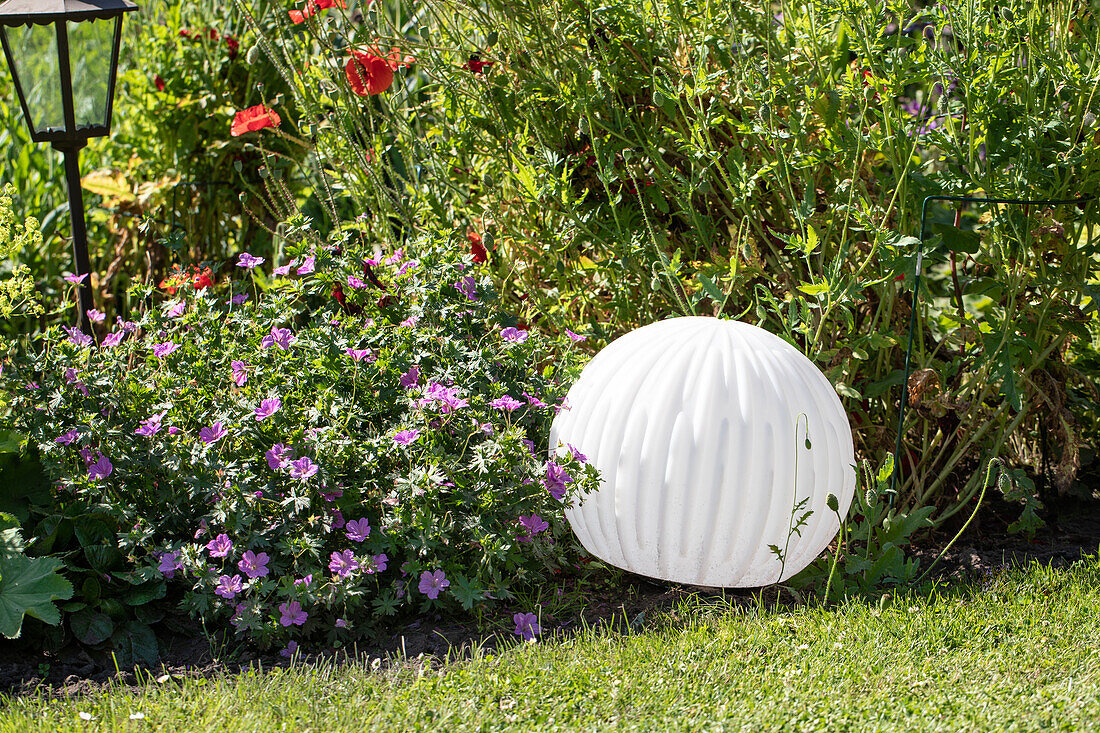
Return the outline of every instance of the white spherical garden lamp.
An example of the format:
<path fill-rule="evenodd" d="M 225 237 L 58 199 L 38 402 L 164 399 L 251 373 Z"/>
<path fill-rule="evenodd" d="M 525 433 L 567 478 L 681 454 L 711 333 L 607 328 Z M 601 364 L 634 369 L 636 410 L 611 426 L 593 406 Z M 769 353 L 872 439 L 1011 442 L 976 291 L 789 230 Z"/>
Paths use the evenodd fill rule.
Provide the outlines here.
<path fill-rule="evenodd" d="M 849 421 L 831 383 L 802 353 L 775 335 L 750 324 L 704 317 L 684 317 L 658 322 L 636 330 L 611 343 L 586 366 L 554 422 L 550 439 L 551 450 L 564 443 L 576 447 L 601 471 L 602 485 L 567 509 L 566 516 L 583 546 L 596 557 L 623 569 L 657 579 L 715 587 L 755 587 L 785 580 L 806 566 L 822 552 L 839 530 L 837 515 L 826 506 L 829 493 L 837 497 L 841 517 L 847 512 L 855 489 L 854 449 Z"/>

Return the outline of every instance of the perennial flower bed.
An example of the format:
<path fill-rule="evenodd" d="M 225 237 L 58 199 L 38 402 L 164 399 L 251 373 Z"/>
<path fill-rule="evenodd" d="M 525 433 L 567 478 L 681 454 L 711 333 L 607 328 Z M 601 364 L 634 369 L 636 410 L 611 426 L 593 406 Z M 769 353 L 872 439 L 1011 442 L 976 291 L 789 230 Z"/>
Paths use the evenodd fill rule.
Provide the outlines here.
<path fill-rule="evenodd" d="M 549 337 L 511 325 L 491 306 L 492 291 L 467 269 L 469 263 L 422 246 L 417 261 L 399 251 L 369 258 L 316 243 L 267 278 L 264 259 L 243 252 L 235 263 L 242 278 L 216 287 L 207 273 L 173 279 L 174 296 L 132 321 L 101 322 L 94 338 L 71 328 L 51 330 L 44 349 L 14 357 L 1 378 L 12 393 L 16 425 L 37 449 L 56 495 L 33 524 L 38 541 L 74 531 L 83 551 L 70 567 L 80 592 L 67 606 L 77 638 L 96 645 L 148 621 L 134 602 L 133 589 L 146 589 L 149 602 L 178 586 L 186 608 L 207 620 L 228 622 L 263 646 L 280 645 L 289 653 L 307 639 L 334 645 L 354 638 L 381 617 L 399 613 L 509 606 L 516 589 L 540 582 L 567 562 L 575 546 L 562 517 L 562 503 L 595 486 L 596 471 L 565 445 L 547 455 L 544 441 L 572 366 L 569 338 L 553 359 Z M 529 637 L 537 624 L 528 608 L 516 608 L 517 633 Z M 92 525 L 118 548 L 90 539 Z"/>

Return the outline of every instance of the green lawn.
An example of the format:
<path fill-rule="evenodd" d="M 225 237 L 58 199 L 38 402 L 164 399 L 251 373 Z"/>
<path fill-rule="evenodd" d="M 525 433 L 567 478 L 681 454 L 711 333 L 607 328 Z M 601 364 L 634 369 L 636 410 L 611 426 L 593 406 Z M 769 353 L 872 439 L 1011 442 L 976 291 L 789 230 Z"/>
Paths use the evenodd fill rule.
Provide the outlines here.
<path fill-rule="evenodd" d="M 123 691 L 52 702 L 33 698 L 0 700 L 0 731 L 49 730 L 309 730 L 664 729 L 687 730 L 1100 730 L 1100 562 L 1094 557 L 1061 571 L 1037 565 L 1006 572 L 984 582 L 887 600 L 851 601 L 833 609 L 749 610 L 703 600 L 685 604 L 636 633 L 587 632 L 570 639 L 516 645 L 496 655 L 479 654 L 436 670 L 410 661 L 372 671 L 370 665 L 305 665 L 223 678 L 149 685 L 138 692 Z"/>

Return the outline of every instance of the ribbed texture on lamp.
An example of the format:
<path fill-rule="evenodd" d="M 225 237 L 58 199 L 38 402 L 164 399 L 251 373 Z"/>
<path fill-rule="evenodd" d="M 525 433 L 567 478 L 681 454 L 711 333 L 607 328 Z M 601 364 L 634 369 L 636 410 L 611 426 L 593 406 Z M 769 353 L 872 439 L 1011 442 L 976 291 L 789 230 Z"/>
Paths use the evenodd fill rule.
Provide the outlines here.
<path fill-rule="evenodd" d="M 826 506 L 826 494 L 836 494 L 842 517 L 850 505 L 855 486 L 854 451 L 849 422 L 832 385 L 804 355 L 778 337 L 750 324 L 711 318 L 674 318 L 638 329 L 611 343 L 587 365 L 551 428 L 550 448 L 571 443 L 602 472 L 602 487 L 565 513 L 584 548 L 599 558 L 628 571 L 663 580 L 718 587 L 754 587 L 780 581 L 801 570 L 820 554 L 840 529 L 835 515 Z M 807 510 L 813 512 L 797 533 L 790 531 L 793 506 L 804 499 L 804 507 L 795 511 L 794 522 Z M 783 565 L 768 547 L 787 548 Z M 805 448 L 807 428 L 812 447 Z"/>

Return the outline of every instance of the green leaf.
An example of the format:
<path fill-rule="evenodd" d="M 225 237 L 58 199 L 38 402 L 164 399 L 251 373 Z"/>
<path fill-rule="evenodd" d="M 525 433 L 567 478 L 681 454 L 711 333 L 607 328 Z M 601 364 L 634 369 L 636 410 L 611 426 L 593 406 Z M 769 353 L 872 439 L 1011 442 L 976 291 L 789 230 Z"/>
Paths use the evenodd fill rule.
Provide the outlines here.
<path fill-rule="evenodd" d="M 830 288 L 830 284 L 827 279 L 823 279 L 822 281 L 815 284 L 810 284 L 804 283 L 798 286 L 798 290 L 812 297 L 828 292 Z"/>
<path fill-rule="evenodd" d="M 95 645 L 101 643 L 111 637 L 115 629 L 115 622 L 106 614 L 87 608 L 73 614 L 68 621 L 75 637 L 82 643 L 88 645 Z"/>
<path fill-rule="evenodd" d="M 55 625 L 60 624 L 60 614 L 53 601 L 70 599 L 74 593 L 71 583 L 56 572 L 62 565 L 61 561 L 53 557 L 33 558 L 21 554 L 0 558 L 0 633 L 9 638 L 17 638 L 21 632 L 22 620 L 25 614 L 37 618 L 48 624 Z"/>
<path fill-rule="evenodd" d="M 697 279 L 701 287 L 711 299 L 717 303 L 722 303 L 726 298 L 711 278 L 702 273 L 697 273 Z"/>
<path fill-rule="evenodd" d="M 484 589 L 477 585 L 475 581 L 467 579 L 464 575 L 459 574 L 451 581 L 450 589 L 454 594 L 456 599 L 460 601 L 463 607 L 468 610 L 472 610 L 474 604 L 481 600 L 484 595 Z"/>

